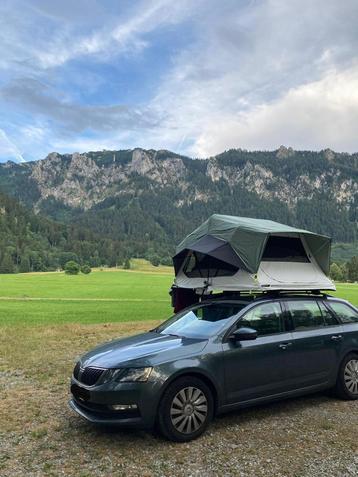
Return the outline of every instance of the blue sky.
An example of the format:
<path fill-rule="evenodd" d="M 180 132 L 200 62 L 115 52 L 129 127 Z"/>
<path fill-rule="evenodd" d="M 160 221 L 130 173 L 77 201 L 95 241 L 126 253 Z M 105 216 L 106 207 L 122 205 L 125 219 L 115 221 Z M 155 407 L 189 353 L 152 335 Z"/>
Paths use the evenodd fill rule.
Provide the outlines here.
<path fill-rule="evenodd" d="M 234 147 L 248 149 L 274 149 L 283 144 L 299 149 L 333 149 L 339 151 L 358 152 L 358 28 L 358 2 L 354 0 L 221 0 L 75 0 L 3 0 L 0 4 L 0 161 L 12 160 L 18 162 L 43 158 L 51 151 L 67 152 L 141 147 L 172 150 L 195 157 L 206 157 Z"/>

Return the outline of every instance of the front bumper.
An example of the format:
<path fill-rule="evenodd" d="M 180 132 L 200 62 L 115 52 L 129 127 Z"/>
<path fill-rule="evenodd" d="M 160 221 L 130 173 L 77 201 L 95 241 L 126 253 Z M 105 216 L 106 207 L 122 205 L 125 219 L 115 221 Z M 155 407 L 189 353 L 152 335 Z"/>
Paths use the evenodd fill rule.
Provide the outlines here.
<path fill-rule="evenodd" d="M 91 422 L 97 424 L 149 429 L 154 427 L 160 391 L 154 383 L 130 383 L 116 384 L 110 383 L 95 387 L 84 386 L 72 377 L 71 384 L 71 388 L 72 398 L 69 402 L 69 407 L 82 417 Z M 110 406 L 115 404 L 137 404 L 137 410 L 121 411 L 111 410 Z"/>
<path fill-rule="evenodd" d="M 75 399 L 71 399 L 68 403 L 71 409 L 88 421 L 95 424 L 106 425 L 113 425 L 125 427 L 145 428 L 148 427 L 145 423 L 141 417 L 125 417 L 118 414 L 120 413 L 105 414 L 91 411 L 79 404 Z"/>

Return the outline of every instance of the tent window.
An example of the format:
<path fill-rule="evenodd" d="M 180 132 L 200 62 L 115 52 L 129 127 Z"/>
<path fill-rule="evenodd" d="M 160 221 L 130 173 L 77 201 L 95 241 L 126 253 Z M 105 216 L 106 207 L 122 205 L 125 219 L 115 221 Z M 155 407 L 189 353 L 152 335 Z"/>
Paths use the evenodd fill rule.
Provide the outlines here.
<path fill-rule="evenodd" d="M 202 278 L 215 277 L 232 276 L 239 270 L 236 266 L 229 264 L 218 259 L 202 253 L 198 252 L 191 252 L 188 256 L 184 265 L 183 270 L 186 276 L 190 278 Z"/>
<path fill-rule="evenodd" d="M 290 237 L 270 236 L 268 240 L 263 254 L 262 261 L 271 261 L 294 262 L 309 262 L 308 258 L 300 238 Z"/>

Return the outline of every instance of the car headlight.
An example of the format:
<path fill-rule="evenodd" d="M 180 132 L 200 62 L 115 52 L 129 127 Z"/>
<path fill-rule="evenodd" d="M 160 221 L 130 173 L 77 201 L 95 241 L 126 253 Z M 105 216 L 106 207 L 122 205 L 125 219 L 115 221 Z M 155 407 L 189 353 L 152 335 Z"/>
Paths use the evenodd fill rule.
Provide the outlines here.
<path fill-rule="evenodd" d="M 140 368 L 127 368 L 111 369 L 107 370 L 104 380 L 104 382 L 114 381 L 119 382 L 146 382 L 151 374 L 152 367 L 142 367 Z"/>

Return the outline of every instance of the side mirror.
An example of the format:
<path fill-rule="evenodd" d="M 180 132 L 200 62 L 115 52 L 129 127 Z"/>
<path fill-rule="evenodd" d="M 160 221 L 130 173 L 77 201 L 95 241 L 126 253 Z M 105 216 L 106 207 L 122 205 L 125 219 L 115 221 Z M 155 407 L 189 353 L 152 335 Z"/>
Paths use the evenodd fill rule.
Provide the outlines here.
<path fill-rule="evenodd" d="M 235 342 L 239 341 L 243 341 L 254 340 L 257 338 L 258 334 L 256 330 L 248 327 L 240 327 L 232 333 L 228 338 Z"/>

